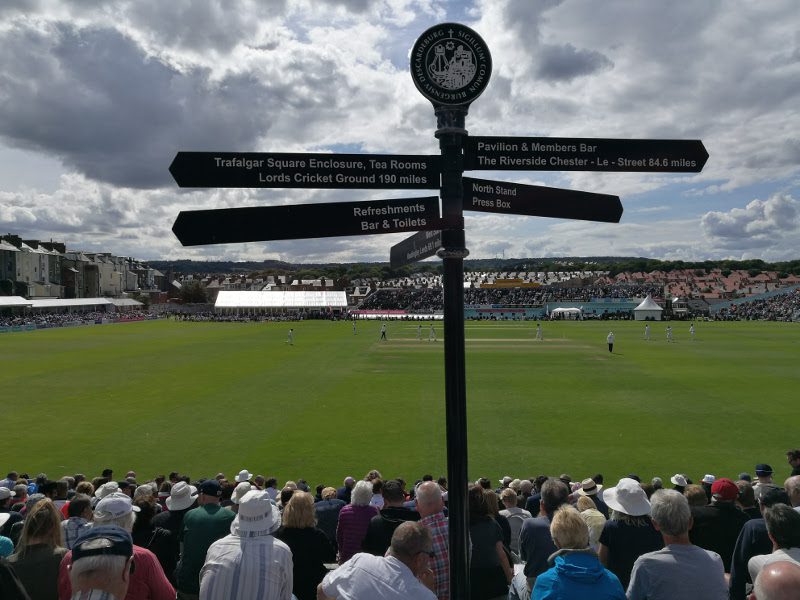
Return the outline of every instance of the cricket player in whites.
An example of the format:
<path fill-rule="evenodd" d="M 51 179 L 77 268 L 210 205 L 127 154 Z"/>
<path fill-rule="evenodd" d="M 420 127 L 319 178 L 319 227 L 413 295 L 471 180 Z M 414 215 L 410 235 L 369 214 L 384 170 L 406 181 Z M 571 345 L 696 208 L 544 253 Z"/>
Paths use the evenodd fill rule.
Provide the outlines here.
<path fill-rule="evenodd" d="M 434 341 L 433 342 L 437 341 L 436 335 L 433 323 L 431 321 L 429 329 L 429 337 L 428 342 Z"/>
<path fill-rule="evenodd" d="M 543 341 L 543 339 L 542 328 L 541 323 L 537 323 L 535 340 Z"/>
<path fill-rule="evenodd" d="M 646 323 L 644 333 L 644 337 L 645 341 L 650 341 L 650 325 Z"/>

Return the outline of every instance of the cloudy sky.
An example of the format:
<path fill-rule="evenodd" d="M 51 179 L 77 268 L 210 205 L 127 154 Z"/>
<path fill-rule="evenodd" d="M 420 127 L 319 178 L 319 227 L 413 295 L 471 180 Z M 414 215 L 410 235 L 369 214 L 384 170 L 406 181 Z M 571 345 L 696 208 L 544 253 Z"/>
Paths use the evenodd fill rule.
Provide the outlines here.
<path fill-rule="evenodd" d="M 401 234 L 183 248 L 170 230 L 179 210 L 422 196 L 429 192 L 383 190 L 179 189 L 166 170 L 177 151 L 347 152 L 437 154 L 433 108 L 415 89 L 407 67 L 410 48 L 424 29 L 444 21 L 465 23 L 485 38 L 495 68 L 486 91 L 471 107 L 466 126 L 472 135 L 702 139 L 711 157 L 700 175 L 569 172 L 474 172 L 472 176 L 620 195 L 625 211 L 620 225 L 469 213 L 465 221 L 471 257 L 633 255 L 667 259 L 756 258 L 780 260 L 800 257 L 800 14 L 796 0 L 761 2 L 722 0 L 671 3 L 631 0 L 195 0 L 2 0 L 0 7 L 0 232 L 67 242 L 69 248 L 105 251 L 143 259 L 202 258 L 308 261 L 388 260 L 389 247 L 407 235 Z"/>

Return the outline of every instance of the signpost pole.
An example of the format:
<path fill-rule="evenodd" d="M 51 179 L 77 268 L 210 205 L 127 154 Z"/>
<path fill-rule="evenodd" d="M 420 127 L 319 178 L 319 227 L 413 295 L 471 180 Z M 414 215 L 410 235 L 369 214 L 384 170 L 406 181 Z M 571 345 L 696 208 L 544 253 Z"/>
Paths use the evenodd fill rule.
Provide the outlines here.
<path fill-rule="evenodd" d="M 468 481 L 465 359 L 463 261 L 467 254 L 463 218 L 463 146 L 467 133 L 464 127 L 467 107 L 436 107 L 437 131 L 442 158 L 441 185 L 442 215 L 445 226 L 442 231 L 442 247 L 437 254 L 443 260 L 444 332 L 446 416 L 448 484 L 450 583 L 450 598 L 469 599 L 469 562 L 467 489 Z"/>

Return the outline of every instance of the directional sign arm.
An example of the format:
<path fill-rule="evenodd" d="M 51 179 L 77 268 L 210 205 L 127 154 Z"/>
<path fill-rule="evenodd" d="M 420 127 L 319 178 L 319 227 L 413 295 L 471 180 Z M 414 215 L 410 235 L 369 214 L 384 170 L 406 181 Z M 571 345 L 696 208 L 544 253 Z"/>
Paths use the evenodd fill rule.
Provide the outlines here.
<path fill-rule="evenodd" d="M 293 205 L 189 211 L 181 211 L 172 228 L 175 234 L 184 246 L 294 239 L 301 239 L 414 231 L 442 228 L 437 196 L 420 198 L 317 204 Z"/>
<path fill-rule="evenodd" d="M 439 189 L 440 156 L 416 155 L 326 154 L 280 153 L 179 152 L 168 169 L 179 187 L 220 188 L 310 188 L 360 189 Z"/>
<path fill-rule="evenodd" d="M 590 138 L 469 137 L 466 141 L 465 160 L 467 170 L 581 171 L 656 172 L 700 172 L 708 159 L 708 154 L 700 140 L 612 139 Z"/>
<path fill-rule="evenodd" d="M 393 269 L 422 260 L 434 255 L 442 245 L 442 233 L 440 229 L 434 230 L 421 231 L 391 247 L 390 252 L 390 265 Z"/>
<path fill-rule="evenodd" d="M 473 211 L 511 214 L 617 223 L 621 218 L 623 207 L 618 196 L 539 186 L 470 178 L 464 177 L 463 182 L 463 209 Z"/>

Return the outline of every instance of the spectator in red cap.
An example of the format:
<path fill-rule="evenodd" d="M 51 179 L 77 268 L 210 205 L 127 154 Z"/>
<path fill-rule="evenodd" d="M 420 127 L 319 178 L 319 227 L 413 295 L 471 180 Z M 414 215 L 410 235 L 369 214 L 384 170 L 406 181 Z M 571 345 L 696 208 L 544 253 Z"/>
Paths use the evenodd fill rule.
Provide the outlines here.
<path fill-rule="evenodd" d="M 694 525 L 689 533 L 691 542 L 696 545 L 719 554 L 722 559 L 726 572 L 730 572 L 731 558 L 740 531 L 749 518 L 745 513 L 736 506 L 735 502 L 738 498 L 739 490 L 736 484 L 728 478 L 719 478 L 712 485 L 712 503 L 707 506 L 691 508 Z"/>

